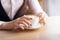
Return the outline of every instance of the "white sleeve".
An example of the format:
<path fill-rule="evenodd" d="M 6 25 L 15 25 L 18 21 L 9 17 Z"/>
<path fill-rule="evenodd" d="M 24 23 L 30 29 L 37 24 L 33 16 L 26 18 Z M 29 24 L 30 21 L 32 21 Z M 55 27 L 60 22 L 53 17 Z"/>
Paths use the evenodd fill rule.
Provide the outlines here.
<path fill-rule="evenodd" d="M 0 21 L 0 25 L 1 25 L 6 22 Z"/>
<path fill-rule="evenodd" d="M 40 4 L 39 4 L 38 0 L 28 0 L 28 3 L 30 8 L 32 12 L 36 14 L 37 13 L 43 12 L 43 9 L 42 9 Z"/>

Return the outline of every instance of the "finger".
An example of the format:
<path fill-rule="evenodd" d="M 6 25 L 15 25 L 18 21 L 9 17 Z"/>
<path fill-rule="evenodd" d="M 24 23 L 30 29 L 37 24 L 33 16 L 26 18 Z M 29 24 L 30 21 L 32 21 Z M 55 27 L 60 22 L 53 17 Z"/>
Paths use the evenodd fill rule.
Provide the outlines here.
<path fill-rule="evenodd" d="M 46 23 L 45 20 L 41 20 L 40 22 L 41 24 L 45 24 Z"/>
<path fill-rule="evenodd" d="M 30 26 L 32 25 L 32 21 L 30 20 L 25 19 L 24 21 Z"/>
<path fill-rule="evenodd" d="M 45 19 L 42 17 L 41 16 L 40 21 L 43 21 Z"/>
<path fill-rule="evenodd" d="M 40 22 L 41 24 L 45 24 L 45 22 L 44 17 L 40 17 Z"/>
<path fill-rule="evenodd" d="M 15 24 L 14 28 L 12 29 L 17 30 L 18 30 L 19 27 L 18 24 Z"/>
<path fill-rule="evenodd" d="M 44 21 L 44 18 L 42 17 L 39 18 L 41 23 L 41 21 Z"/>
<path fill-rule="evenodd" d="M 35 16 L 42 17 L 42 13 L 40 13 Z"/>
<path fill-rule="evenodd" d="M 24 30 L 24 27 L 22 26 L 19 27 L 23 30 Z"/>
<path fill-rule="evenodd" d="M 32 20 L 32 18 L 30 18 L 27 16 L 23 16 L 19 18 L 16 19 L 19 20 L 23 18 L 27 19 L 28 20 Z"/>
<path fill-rule="evenodd" d="M 33 24 L 31 22 L 33 21 L 25 19 L 21 19 L 20 21 L 24 21 L 25 22 L 29 25 Z"/>
<path fill-rule="evenodd" d="M 39 17 L 40 18 L 40 22 L 41 24 L 45 24 L 45 19 L 44 21 L 45 16 L 41 13 Z"/>
<path fill-rule="evenodd" d="M 25 22 L 23 21 L 19 21 L 21 22 L 19 23 L 24 25 L 24 29 L 26 27 L 27 29 L 29 25 Z"/>
<path fill-rule="evenodd" d="M 24 16 L 20 18 L 24 18 L 28 20 L 32 20 L 33 19 L 28 17 L 28 16 Z"/>
<path fill-rule="evenodd" d="M 20 19 L 20 20 L 19 22 L 19 17 L 17 21 L 18 21 L 18 24 L 22 23 L 26 26 L 24 27 L 28 27 L 31 26 L 31 20 L 29 20 L 25 18 Z M 25 22 L 22 22 L 23 21 Z"/>
<path fill-rule="evenodd" d="M 22 24 L 18 25 L 20 26 L 20 28 L 24 30 L 25 29 L 27 29 L 27 27 L 26 27 Z"/>
<path fill-rule="evenodd" d="M 45 24 L 45 18 L 43 17 L 40 18 L 40 23 Z"/>
<path fill-rule="evenodd" d="M 22 26 L 18 26 L 20 25 L 16 23 L 14 29 L 15 31 L 16 29 L 16 31 L 20 29 L 24 30 L 24 27 Z"/>

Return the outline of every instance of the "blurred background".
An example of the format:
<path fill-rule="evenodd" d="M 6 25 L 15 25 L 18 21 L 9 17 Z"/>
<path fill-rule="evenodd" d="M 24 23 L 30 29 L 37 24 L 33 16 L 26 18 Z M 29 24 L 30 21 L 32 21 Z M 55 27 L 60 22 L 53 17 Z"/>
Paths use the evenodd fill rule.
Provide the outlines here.
<path fill-rule="evenodd" d="M 60 0 L 39 0 L 40 3 L 44 11 L 50 16 L 60 16 Z"/>

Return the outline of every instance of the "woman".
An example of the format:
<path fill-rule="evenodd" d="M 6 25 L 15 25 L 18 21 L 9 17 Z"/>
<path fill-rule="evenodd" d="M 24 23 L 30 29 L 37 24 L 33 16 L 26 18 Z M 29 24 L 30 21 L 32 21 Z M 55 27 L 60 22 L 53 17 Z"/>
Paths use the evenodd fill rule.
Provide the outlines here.
<path fill-rule="evenodd" d="M 27 17 L 25 14 L 27 14 L 26 11 L 27 10 L 26 6 L 27 4 L 30 9 L 32 13 L 35 13 L 33 14 L 37 16 L 37 14 L 40 18 L 40 22 L 41 24 L 45 24 L 46 20 L 45 22 L 45 18 L 48 16 L 46 14 L 42 9 L 38 1 L 39 0 L 0 0 L 0 29 L 13 29 L 14 30 L 20 28 L 20 29 L 24 29 L 29 28 L 30 25 L 31 27 L 31 21 L 29 21 L 33 19 Z M 19 26 L 19 24 L 24 24 L 26 26 L 22 27 L 24 26 Z M 24 17 L 24 15 L 25 15 L 25 16 Z"/>

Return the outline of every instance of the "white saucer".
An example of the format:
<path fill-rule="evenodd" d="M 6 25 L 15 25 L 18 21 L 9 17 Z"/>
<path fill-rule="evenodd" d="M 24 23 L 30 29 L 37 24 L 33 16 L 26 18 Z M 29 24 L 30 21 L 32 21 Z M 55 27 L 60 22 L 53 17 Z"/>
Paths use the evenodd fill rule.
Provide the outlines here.
<path fill-rule="evenodd" d="M 29 28 L 26 29 L 38 29 L 42 27 L 39 23 L 38 25 L 33 26 Z"/>

